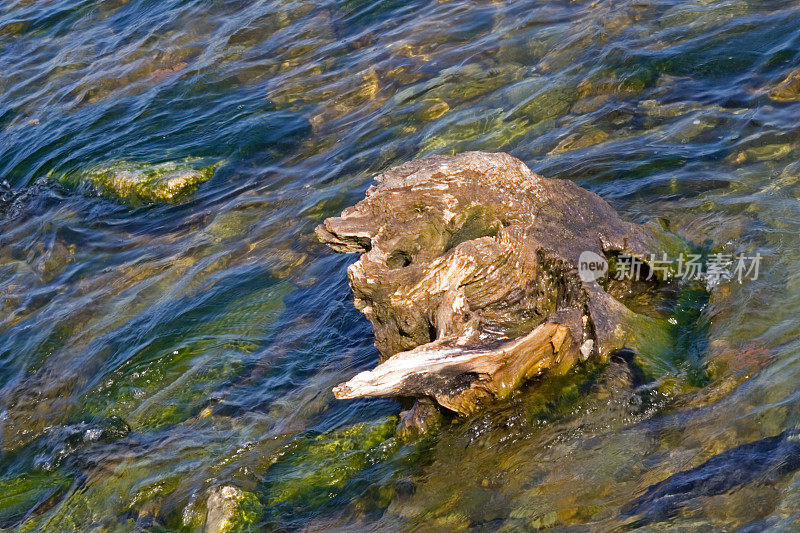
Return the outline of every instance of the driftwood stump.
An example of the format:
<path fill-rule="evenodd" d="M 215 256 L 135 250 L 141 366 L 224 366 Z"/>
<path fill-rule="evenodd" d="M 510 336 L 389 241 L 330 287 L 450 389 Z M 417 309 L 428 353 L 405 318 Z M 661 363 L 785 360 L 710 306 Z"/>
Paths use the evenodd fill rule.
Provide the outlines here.
<path fill-rule="evenodd" d="M 453 156 L 435 156 L 403 164 L 378 176 L 362 201 L 320 225 L 316 231 L 320 240 L 338 252 L 361 254 L 361 258 L 347 269 L 357 308 L 372 322 L 381 364 L 334 388 L 337 399 L 372 396 L 426 398 L 453 412 L 470 413 L 484 400 L 502 397 L 543 371 L 565 371 L 582 358 L 595 357 L 605 361 L 611 352 L 625 346 L 627 318 L 634 314 L 594 281 L 580 278 L 577 260 L 585 250 L 603 256 L 627 254 L 646 261 L 650 254 L 661 252 L 659 227 L 625 222 L 604 199 L 568 181 L 543 178 L 511 155 L 471 152 Z"/>

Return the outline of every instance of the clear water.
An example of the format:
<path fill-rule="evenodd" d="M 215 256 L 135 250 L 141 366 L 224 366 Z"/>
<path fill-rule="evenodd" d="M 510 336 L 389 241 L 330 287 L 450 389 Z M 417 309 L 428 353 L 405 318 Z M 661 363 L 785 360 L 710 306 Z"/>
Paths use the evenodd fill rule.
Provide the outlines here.
<path fill-rule="evenodd" d="M 800 9 L 796 2 L 747 0 L 494 1 L 6 0 L 0 4 L 0 177 L 5 180 L 0 213 L 0 526 L 27 531 L 200 531 L 209 488 L 233 485 L 256 496 L 258 527 L 269 529 L 524 531 L 541 527 L 610 529 L 626 524 L 620 509 L 649 486 L 736 446 L 779 434 L 798 425 L 800 270 L 800 84 L 782 83 L 800 64 Z M 546 382 L 419 442 L 402 444 L 388 431 L 400 406 L 391 400 L 336 402 L 329 389 L 377 361 L 369 324 L 352 306 L 345 270 L 355 257 L 331 254 L 312 237 L 314 225 L 360 199 L 374 174 L 415 157 L 468 150 L 509 151 L 542 175 L 572 180 L 602 195 L 630 220 L 665 219 L 673 230 L 709 250 L 759 252 L 765 257 L 758 281 L 715 289 L 701 316 L 703 339 L 676 343 L 668 370 L 647 386 L 632 390 L 594 377 L 595 386 Z M 792 471 L 715 494 L 699 494 L 655 528 L 800 527 L 800 475 Z M 124 161 L 144 166 L 189 161 L 219 164 L 212 177 L 175 202 L 119 199 L 87 179 L 92 170 Z M 699 364 L 708 378 L 689 379 Z"/>

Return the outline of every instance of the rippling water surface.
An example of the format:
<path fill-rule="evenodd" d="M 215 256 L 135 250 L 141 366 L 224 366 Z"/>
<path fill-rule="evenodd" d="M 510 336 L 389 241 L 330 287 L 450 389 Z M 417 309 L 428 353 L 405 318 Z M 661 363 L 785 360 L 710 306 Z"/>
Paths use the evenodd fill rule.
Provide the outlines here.
<path fill-rule="evenodd" d="M 752 526 L 800 528 L 800 479 L 792 446 L 771 445 L 776 434 L 788 443 L 800 421 L 800 320 L 800 28 L 797 2 L 761 0 L 436 1 L 6 0 L 0 6 L 0 179 L 0 310 L 0 527 L 30 531 L 200 531 L 204 526 L 207 496 L 220 487 L 236 487 L 243 500 L 240 523 L 275 529 L 523 531 L 543 527 L 686 527 L 689 531 Z M 360 199 L 374 174 L 417 156 L 471 150 L 508 151 L 545 176 L 570 179 L 600 194 L 631 220 L 662 219 L 672 229 L 705 250 L 763 254 L 760 278 L 746 284 L 724 284 L 713 291 L 692 335 L 676 343 L 655 380 L 635 388 L 608 369 L 579 379 L 544 382 L 422 441 L 402 443 L 392 433 L 398 404 L 386 400 L 336 402 L 329 389 L 377 361 L 369 324 L 353 307 L 344 271 L 354 257 L 331 254 L 314 240 L 314 225 Z M 640 522 L 630 522 L 631 500 L 674 473 L 700 467 L 715 455 L 734 481 L 723 492 L 689 482 L 690 498 L 666 497 Z M 780 467 L 736 472 L 762 452 Z M 720 457 L 722 452 L 753 442 L 763 443 Z"/>

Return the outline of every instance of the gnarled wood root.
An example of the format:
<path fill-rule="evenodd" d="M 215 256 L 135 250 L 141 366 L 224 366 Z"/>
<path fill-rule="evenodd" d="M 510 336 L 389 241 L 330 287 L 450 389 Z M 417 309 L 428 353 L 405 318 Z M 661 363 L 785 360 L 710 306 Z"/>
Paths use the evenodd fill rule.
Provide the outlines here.
<path fill-rule="evenodd" d="M 361 258 L 347 269 L 357 308 L 372 322 L 381 363 L 333 389 L 339 399 L 373 396 L 427 398 L 456 413 L 469 413 L 485 400 L 503 397 L 530 378 L 546 371 L 566 371 L 580 359 L 595 357 L 603 360 L 626 343 L 626 323 L 633 313 L 603 290 L 596 280 L 580 278 L 577 260 L 587 250 L 600 257 L 624 253 L 646 261 L 651 253 L 659 253 L 666 238 L 657 226 L 640 226 L 623 221 L 606 201 L 568 181 L 542 178 L 510 155 L 473 152 L 452 156 L 436 156 L 404 164 L 379 175 L 363 201 L 321 224 L 316 231 L 320 240 L 338 252 L 361 253 Z"/>

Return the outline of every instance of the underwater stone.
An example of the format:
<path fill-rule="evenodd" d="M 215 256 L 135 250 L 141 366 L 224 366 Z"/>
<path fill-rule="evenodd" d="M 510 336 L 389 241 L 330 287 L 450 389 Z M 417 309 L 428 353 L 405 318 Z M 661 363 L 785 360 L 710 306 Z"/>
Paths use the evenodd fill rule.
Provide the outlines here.
<path fill-rule="evenodd" d="M 622 517 L 631 520 L 625 524 L 631 527 L 641 527 L 649 524 L 666 521 L 677 515 L 680 510 L 704 498 L 727 493 L 748 484 L 771 485 L 777 483 L 787 475 L 800 469 L 800 438 L 797 431 L 792 429 L 778 435 L 735 447 L 716 455 L 704 463 L 692 469 L 679 472 L 651 486 L 639 497 L 622 507 Z"/>
<path fill-rule="evenodd" d="M 211 490 L 206 503 L 207 510 L 206 523 L 204 529 L 205 533 L 229 533 L 250 530 L 260 519 L 263 512 L 263 506 L 256 495 L 231 486 L 221 486 Z"/>
<path fill-rule="evenodd" d="M 72 481 L 70 477 L 58 470 L 50 472 L 36 472 L 24 474 L 10 478 L 0 479 L 0 528 L 9 528 L 17 524 L 18 520 L 37 514 L 51 507 L 57 502 L 57 498 L 68 488 Z"/>
<path fill-rule="evenodd" d="M 783 81 L 773 88 L 769 90 L 767 94 L 770 99 L 780 102 L 791 102 L 800 100 L 800 69 L 796 69 L 789 73 Z"/>
<path fill-rule="evenodd" d="M 770 144 L 752 147 L 729 155 L 724 160 L 731 164 L 741 164 L 750 161 L 765 161 L 781 159 L 790 154 L 796 148 L 791 144 L 785 142 L 780 144 Z"/>
<path fill-rule="evenodd" d="M 397 417 L 392 416 L 367 423 L 361 423 L 316 435 L 306 435 L 290 443 L 278 453 L 265 477 L 265 501 L 269 507 L 285 505 L 295 509 L 306 506 L 316 506 L 328 501 L 367 468 L 391 457 L 399 448 L 399 441 L 393 436 L 397 425 Z"/>
<path fill-rule="evenodd" d="M 25 214 L 31 211 L 32 206 L 45 205 L 58 200 L 57 193 L 47 187 L 43 180 L 38 181 L 32 185 L 20 188 L 15 188 L 7 181 L 0 181 L 0 220 L 14 218 Z"/>
<path fill-rule="evenodd" d="M 606 201 L 568 181 L 548 179 L 535 174 L 522 162 L 504 153 L 467 152 L 456 156 L 435 156 L 407 163 L 379 175 L 363 201 L 321 224 L 316 231 L 320 240 L 338 252 L 362 254 L 359 260 L 347 269 L 357 308 L 372 322 L 381 364 L 334 388 L 336 398 L 377 397 L 430 398 L 440 406 L 460 414 L 471 413 L 482 401 L 504 397 L 529 379 L 544 372 L 563 373 L 581 359 L 592 357 L 604 361 L 633 335 L 639 317 L 606 292 L 597 281 L 580 279 L 577 260 L 585 250 L 601 256 L 625 253 L 643 260 L 674 245 L 674 241 L 655 224 L 642 226 L 623 221 Z"/>
<path fill-rule="evenodd" d="M 115 196 L 123 200 L 153 202 L 168 202 L 176 200 L 195 189 L 197 185 L 210 179 L 219 163 L 201 167 L 195 167 L 190 159 L 181 161 L 156 164 L 122 161 L 90 170 L 77 178 L 68 176 L 65 181 L 88 181 L 105 194 Z"/>
<path fill-rule="evenodd" d="M 401 412 L 397 430 L 398 436 L 406 440 L 410 440 L 418 436 L 441 426 L 442 422 L 442 417 L 435 404 L 430 400 L 426 398 L 422 398 L 414 402 L 413 406 L 409 410 Z"/>
<path fill-rule="evenodd" d="M 594 129 L 582 134 L 578 133 L 572 134 L 561 140 L 557 146 L 550 151 L 548 155 L 560 154 L 589 147 L 603 142 L 608 139 L 609 134 L 602 130 Z"/>
<path fill-rule="evenodd" d="M 450 107 L 448 103 L 440 98 L 435 98 L 423 101 L 424 107 L 421 114 L 421 119 L 428 121 L 435 120 L 440 118 L 450 111 Z"/>

